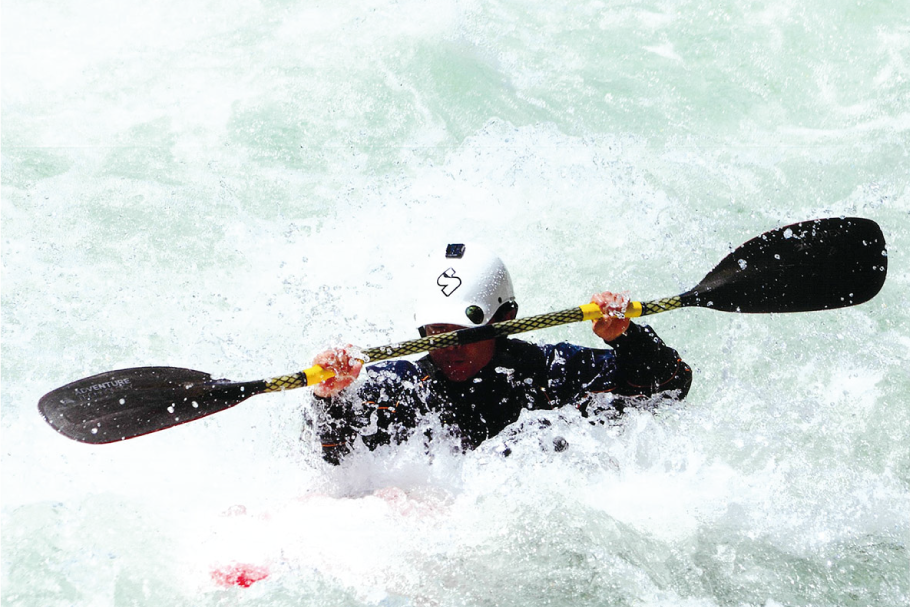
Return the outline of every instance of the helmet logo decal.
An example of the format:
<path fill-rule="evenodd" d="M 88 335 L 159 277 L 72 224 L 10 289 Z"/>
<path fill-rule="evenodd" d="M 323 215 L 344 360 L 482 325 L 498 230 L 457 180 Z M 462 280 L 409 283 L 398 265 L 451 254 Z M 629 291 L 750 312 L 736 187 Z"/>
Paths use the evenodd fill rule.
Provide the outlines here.
<path fill-rule="evenodd" d="M 437 279 L 437 285 L 441 287 L 442 293 L 447 297 L 451 296 L 462 284 L 462 280 L 456 276 L 454 268 L 450 267 L 441 274 Z"/>

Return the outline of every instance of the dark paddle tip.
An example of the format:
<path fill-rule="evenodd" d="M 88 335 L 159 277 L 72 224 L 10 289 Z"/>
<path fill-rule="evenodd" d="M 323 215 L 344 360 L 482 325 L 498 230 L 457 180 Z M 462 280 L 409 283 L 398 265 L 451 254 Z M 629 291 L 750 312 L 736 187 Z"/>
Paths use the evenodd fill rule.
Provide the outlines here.
<path fill-rule="evenodd" d="M 875 297 L 884 285 L 887 274 L 887 251 L 884 236 L 879 225 L 870 219 L 855 217 L 839 217 L 805 221 L 774 229 L 748 241 L 725 258 L 693 289 L 680 297 L 688 304 L 725 311 L 752 313 L 800 312 L 841 308 L 861 304 Z"/>
<path fill-rule="evenodd" d="M 38 407 L 45 420 L 58 432 L 76 441 L 92 444 L 102 444 L 120 441 L 189 422 L 233 406 L 259 392 L 260 382 L 236 383 L 225 380 L 213 380 L 208 373 L 173 367 L 142 367 L 105 372 L 73 382 L 48 393 L 39 400 Z"/>

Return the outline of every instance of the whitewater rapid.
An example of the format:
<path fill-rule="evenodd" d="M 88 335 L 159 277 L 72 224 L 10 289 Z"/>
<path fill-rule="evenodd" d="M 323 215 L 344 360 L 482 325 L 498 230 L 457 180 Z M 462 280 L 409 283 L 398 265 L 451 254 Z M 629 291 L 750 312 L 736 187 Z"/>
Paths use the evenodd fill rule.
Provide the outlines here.
<path fill-rule="evenodd" d="M 734 7 L 716 0 L 616 3 L 367 1 L 320 4 L 279 0 L 121 3 L 91 0 L 71 5 L 16 0 L 4 3 L 2 31 L 2 597 L 4 606 L 213 605 L 763 605 L 907 605 L 910 457 L 910 277 L 908 266 L 910 203 L 910 14 L 899 2 L 778 2 Z M 684 403 L 592 424 L 569 409 L 522 420 L 508 458 L 495 440 L 464 456 L 441 444 L 428 455 L 419 445 L 359 453 L 337 469 L 320 461 L 306 423 L 312 404 L 306 390 L 260 396 L 203 420 L 118 444 L 88 446 L 58 436 L 36 412 L 40 395 L 70 381 L 115 368 L 170 364 L 242 381 L 302 370 L 327 345 L 352 343 L 368 348 L 416 336 L 410 286 L 415 263 L 440 242 L 479 241 L 497 250 L 510 269 L 523 316 L 566 309 L 607 288 L 644 300 L 675 295 L 693 286 L 733 248 L 766 230 L 808 218 L 863 215 L 880 223 L 888 243 L 889 278 L 878 298 L 855 308 L 795 315 L 740 315 L 681 309 L 647 321 L 694 369 L 693 389 Z M 529 340 L 599 345 L 587 326 L 581 324 L 528 334 Z M 569 449 L 552 450 L 557 435 Z"/>

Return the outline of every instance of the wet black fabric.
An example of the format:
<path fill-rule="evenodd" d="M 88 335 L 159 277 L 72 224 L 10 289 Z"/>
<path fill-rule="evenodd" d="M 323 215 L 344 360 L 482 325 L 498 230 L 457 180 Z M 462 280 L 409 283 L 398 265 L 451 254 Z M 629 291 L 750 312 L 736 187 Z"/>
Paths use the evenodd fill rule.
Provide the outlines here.
<path fill-rule="evenodd" d="M 685 398 L 691 383 L 691 371 L 674 350 L 665 345 L 650 327 L 631 324 L 625 334 L 609 344 L 612 349 L 591 349 L 570 344 L 538 345 L 515 339 L 500 338 L 492 361 L 474 377 L 464 382 L 450 382 L 435 366 L 428 355 L 415 362 L 397 360 L 380 363 L 367 368 L 365 381 L 330 399 L 317 399 L 323 406 L 317 417 L 317 430 L 322 442 L 325 460 L 338 464 L 358 436 L 371 450 L 380 445 L 407 440 L 422 417 L 430 413 L 437 415 L 445 428 L 460 440 L 465 449 L 473 449 L 517 420 L 523 409 L 552 409 L 572 404 L 584 413 L 591 394 L 608 392 L 615 395 L 612 404 L 619 412 L 640 397 L 663 393 L 678 399 Z"/>

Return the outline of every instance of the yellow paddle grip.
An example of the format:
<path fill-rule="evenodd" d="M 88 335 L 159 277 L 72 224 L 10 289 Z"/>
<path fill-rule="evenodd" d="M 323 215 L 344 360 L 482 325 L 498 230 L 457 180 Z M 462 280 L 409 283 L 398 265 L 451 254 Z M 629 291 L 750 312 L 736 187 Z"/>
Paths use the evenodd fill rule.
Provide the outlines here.
<path fill-rule="evenodd" d="M 583 320 L 595 320 L 600 318 L 603 316 L 598 305 L 594 303 L 589 303 L 581 306 L 580 307 L 584 315 Z M 634 301 L 629 303 L 624 314 L 624 318 L 633 318 L 640 317 L 642 312 L 642 306 L 641 302 Z"/>
<path fill-rule="evenodd" d="M 322 382 L 335 376 L 335 372 L 317 365 L 311 367 L 304 370 L 303 373 L 306 377 L 307 381 L 306 386 L 312 386 Z"/>

